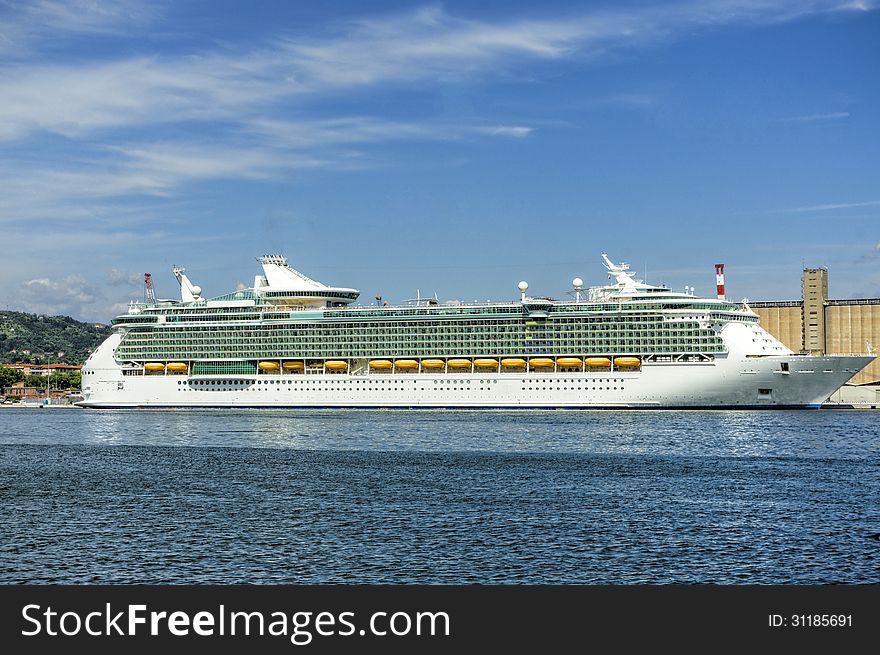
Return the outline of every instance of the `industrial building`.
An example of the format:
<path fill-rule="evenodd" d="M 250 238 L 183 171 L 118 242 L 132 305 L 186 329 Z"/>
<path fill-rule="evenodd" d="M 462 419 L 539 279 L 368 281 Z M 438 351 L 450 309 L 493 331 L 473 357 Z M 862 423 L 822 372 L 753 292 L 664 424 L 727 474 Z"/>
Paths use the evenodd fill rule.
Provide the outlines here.
<path fill-rule="evenodd" d="M 773 301 L 749 302 L 750 307 L 759 315 L 761 325 L 793 351 L 811 354 L 867 354 L 870 348 L 880 349 L 880 298 L 832 300 L 828 298 L 828 270 L 824 268 L 804 268 L 802 279 L 802 299 L 797 301 Z M 871 402 L 880 396 L 880 359 L 874 361 L 850 380 L 849 385 L 879 385 L 875 388 L 865 387 L 857 395 L 865 396 L 865 402 Z"/>

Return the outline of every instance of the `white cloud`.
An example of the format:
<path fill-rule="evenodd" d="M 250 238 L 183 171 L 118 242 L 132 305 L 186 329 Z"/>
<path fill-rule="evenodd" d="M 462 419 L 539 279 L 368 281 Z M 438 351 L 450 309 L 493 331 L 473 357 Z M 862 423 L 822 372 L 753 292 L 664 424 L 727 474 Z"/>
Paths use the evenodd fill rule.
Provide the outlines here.
<path fill-rule="evenodd" d="M 873 206 L 880 206 L 880 199 L 874 201 L 843 203 L 834 203 L 800 207 L 776 210 L 772 213 L 788 213 L 813 212 Z"/>
<path fill-rule="evenodd" d="M 476 126 L 427 121 L 420 122 L 388 121 L 370 117 L 342 117 L 333 119 L 315 120 L 306 119 L 295 121 L 267 119 L 256 119 L 247 128 L 253 132 L 268 137 L 273 144 L 299 149 L 344 145 L 348 146 L 383 141 L 406 140 L 434 140 L 457 139 L 476 134 L 522 137 L 531 133 L 534 128 L 523 126 Z"/>
<path fill-rule="evenodd" d="M 617 50 L 636 48 L 728 24 L 767 25 L 817 14 L 874 9 L 877 4 L 810 0 L 731 0 L 646 4 L 543 18 L 468 19 L 434 8 L 335 25 L 324 33 L 305 37 L 284 34 L 255 46 L 228 45 L 163 56 L 153 54 L 154 42 L 139 40 L 108 58 L 101 37 L 127 36 L 148 25 L 163 27 L 155 4 L 124 0 L 110 4 L 81 0 L 41 0 L 10 4 L 0 0 L 0 140 L 6 141 L 1 166 L 0 222 L 4 222 L 4 244 L 29 243 L 40 253 L 56 253 L 57 270 L 2 268 L 4 288 L 16 290 L 21 303 L 34 308 L 42 295 L 106 320 L 112 309 L 95 290 L 102 288 L 68 276 L 63 265 L 96 252 L 117 253 L 138 242 L 153 253 L 164 243 L 191 240 L 171 225 L 184 197 L 201 211 L 191 194 L 180 193 L 191 183 L 215 179 L 281 180 L 306 170 L 359 167 L 371 162 L 365 155 L 370 144 L 392 141 L 529 137 L 540 122 L 509 116 L 480 116 L 464 121 L 371 116 L 329 116 L 316 113 L 332 99 L 353 99 L 359 91 L 381 85 L 404 85 L 408 90 L 489 78 L 540 78 L 543 65 L 564 59 L 585 62 Z M 93 34 L 97 46 L 90 57 L 59 58 L 64 42 Z M 623 94 L 596 101 L 616 106 L 647 107 L 655 101 L 651 95 Z M 879 201 L 780 210 L 796 212 L 879 205 Z M 836 120 L 836 114 L 817 114 L 802 120 Z M 15 260 L 27 266 L 33 257 L 22 252 Z"/>
<path fill-rule="evenodd" d="M 8 56 L 31 55 L 31 49 L 43 45 L 52 46 L 54 41 L 67 35 L 97 34 L 103 35 L 128 33 L 133 29 L 147 26 L 160 16 L 159 2 L 144 3 L 139 0 L 115 0 L 111 2 L 102 2 L 94 0 L 29 0 L 23 1 L 3 0 L 0 4 L 5 6 L 5 15 L 0 20 L 0 52 Z"/>
<path fill-rule="evenodd" d="M 143 273 L 126 271 L 121 269 L 113 268 L 107 272 L 107 281 L 112 286 L 120 286 L 137 287 L 143 284 Z"/>
<path fill-rule="evenodd" d="M 831 112 L 833 113 L 816 114 L 797 116 L 782 119 L 787 122 L 813 122 L 837 120 L 848 118 L 851 114 L 848 112 Z"/>
<path fill-rule="evenodd" d="M 407 139 L 411 140 L 444 138 L 454 136 L 462 128 L 439 124 L 383 120 L 372 117 L 353 116 L 328 119 L 315 119 L 303 118 L 296 120 L 289 120 L 258 118 L 249 123 L 246 130 L 269 138 L 273 144 L 299 149 L 340 145 L 352 145 L 380 141 Z"/>
<path fill-rule="evenodd" d="M 87 313 L 94 304 L 102 300 L 102 296 L 87 281 L 82 275 L 72 274 L 62 278 L 53 279 L 46 277 L 37 278 L 25 281 L 17 295 L 13 294 L 13 299 L 17 301 L 17 305 L 27 311 L 54 315 L 59 314 L 75 316 L 81 316 Z"/>
<path fill-rule="evenodd" d="M 532 127 L 518 126 L 499 125 L 494 127 L 484 127 L 478 128 L 478 131 L 486 134 L 503 136 L 519 138 L 526 137 L 534 131 Z"/>
<path fill-rule="evenodd" d="M 186 180 L 195 179 L 237 177 L 241 178 L 264 179 L 272 177 L 275 171 L 318 167 L 324 164 L 320 159 L 309 157 L 293 157 L 286 153 L 257 148 L 238 148 L 233 145 L 175 144 L 162 143 L 133 147 L 117 148 L 125 159 L 124 165 L 132 173 L 144 176 L 150 187 L 168 189 Z"/>
<path fill-rule="evenodd" d="M 810 14 L 855 10 L 853 6 L 818 0 L 772 2 L 727 0 L 701 3 L 662 4 L 623 11 L 598 10 L 562 19 L 528 19 L 491 22 L 461 19 L 434 8 L 348 24 L 337 33 L 310 39 L 279 39 L 263 48 L 236 52 L 212 51 L 172 57 L 134 57 L 112 61 L 76 61 L 66 64 L 23 63 L 0 66 L 0 138 L 15 139 L 40 130 L 76 137 L 130 125 L 214 121 L 247 122 L 276 109 L 282 100 L 385 83 L 430 81 L 502 74 L 513 62 L 546 61 L 634 46 L 658 39 L 670 39 L 699 27 L 745 22 L 761 24 L 792 20 Z"/>

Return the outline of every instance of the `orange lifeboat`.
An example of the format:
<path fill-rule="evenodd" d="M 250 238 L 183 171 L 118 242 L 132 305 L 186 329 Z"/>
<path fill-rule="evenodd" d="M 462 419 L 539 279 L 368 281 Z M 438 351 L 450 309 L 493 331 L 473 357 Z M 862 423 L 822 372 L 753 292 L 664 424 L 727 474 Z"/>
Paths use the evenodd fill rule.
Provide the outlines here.
<path fill-rule="evenodd" d="M 439 359 L 425 359 L 421 361 L 421 365 L 423 369 L 442 369 L 445 367 L 445 363 Z"/>
<path fill-rule="evenodd" d="M 606 357 L 588 357 L 585 361 L 587 366 L 593 368 L 605 368 L 610 367 L 611 363 L 611 359 Z"/>
<path fill-rule="evenodd" d="M 475 367 L 482 368 L 498 368 L 498 360 L 489 358 L 479 358 L 474 360 Z"/>
<path fill-rule="evenodd" d="M 266 371 L 275 371 L 280 369 L 279 363 L 275 361 L 262 361 L 258 363 L 258 369 Z"/>
<path fill-rule="evenodd" d="M 456 369 L 471 368 L 471 361 L 468 359 L 450 359 L 446 362 L 449 368 L 458 368 Z"/>
<path fill-rule="evenodd" d="M 410 359 L 401 359 L 394 362 L 396 368 L 401 369 L 406 369 L 410 370 L 419 368 L 419 364 L 418 361 Z"/>
<path fill-rule="evenodd" d="M 530 367 L 535 368 L 540 368 L 553 367 L 554 363 L 553 359 L 544 357 L 540 357 L 536 358 L 532 358 L 528 360 Z"/>
<path fill-rule="evenodd" d="M 583 366 L 583 360 L 579 358 L 573 357 L 559 357 L 556 362 L 559 367 L 571 368 L 575 367 L 579 368 Z"/>
<path fill-rule="evenodd" d="M 161 371 L 165 369 L 165 364 L 158 362 L 148 362 L 144 364 L 144 369 L 148 371 Z"/>
<path fill-rule="evenodd" d="M 631 357 L 623 356 L 621 357 L 615 357 L 613 361 L 615 366 L 621 368 L 628 368 L 639 367 L 641 363 L 640 359 L 637 357 Z"/>
<path fill-rule="evenodd" d="M 369 366 L 371 369 L 384 370 L 388 370 L 393 367 L 393 363 L 389 360 L 373 360 L 369 362 Z"/>
<path fill-rule="evenodd" d="M 327 360 L 324 365 L 326 369 L 331 370 L 344 370 L 348 368 L 348 362 L 341 360 Z"/>
<path fill-rule="evenodd" d="M 526 361 L 521 358 L 505 358 L 500 361 L 503 368 L 522 368 L 526 366 Z"/>
<path fill-rule="evenodd" d="M 282 368 L 286 370 L 303 370 L 305 366 L 303 361 L 286 361 L 282 363 Z"/>

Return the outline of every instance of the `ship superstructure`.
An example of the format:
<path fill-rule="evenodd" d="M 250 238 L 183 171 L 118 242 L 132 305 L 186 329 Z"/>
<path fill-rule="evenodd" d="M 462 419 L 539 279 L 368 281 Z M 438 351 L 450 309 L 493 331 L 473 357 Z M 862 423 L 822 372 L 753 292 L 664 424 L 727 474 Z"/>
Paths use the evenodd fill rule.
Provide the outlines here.
<path fill-rule="evenodd" d="M 424 302 L 401 306 L 357 306 L 358 290 L 324 285 L 293 269 L 282 255 L 258 257 L 263 269 L 252 287 L 207 300 L 179 267 L 173 270 L 181 287 L 181 300 L 133 304 L 112 322 L 116 330 L 87 361 L 83 369 L 84 407 L 347 407 L 526 408 L 816 407 L 873 358 L 853 355 L 811 357 L 794 353 L 762 329 L 747 304 L 675 291 L 635 279 L 625 264 L 616 264 L 602 255 L 612 283 L 582 291 L 582 280 L 574 279 L 572 300 L 529 297 L 523 281 L 519 300 L 479 304 Z"/>

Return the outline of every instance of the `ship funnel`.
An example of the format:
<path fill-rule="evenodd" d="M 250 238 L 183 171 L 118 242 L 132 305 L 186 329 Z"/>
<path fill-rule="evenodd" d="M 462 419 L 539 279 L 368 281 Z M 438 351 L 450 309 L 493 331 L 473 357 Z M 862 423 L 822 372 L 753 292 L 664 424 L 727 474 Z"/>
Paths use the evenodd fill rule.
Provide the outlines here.
<path fill-rule="evenodd" d="M 725 300 L 725 293 L 724 270 L 724 263 L 720 264 L 716 264 L 715 267 L 716 278 L 717 294 L 717 298 L 720 300 Z"/>

